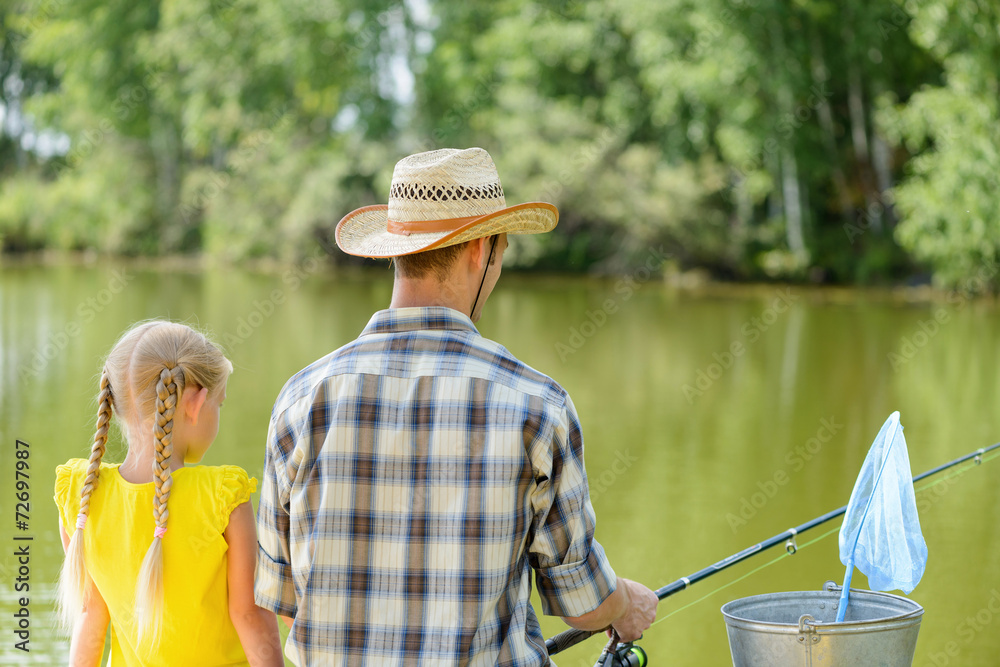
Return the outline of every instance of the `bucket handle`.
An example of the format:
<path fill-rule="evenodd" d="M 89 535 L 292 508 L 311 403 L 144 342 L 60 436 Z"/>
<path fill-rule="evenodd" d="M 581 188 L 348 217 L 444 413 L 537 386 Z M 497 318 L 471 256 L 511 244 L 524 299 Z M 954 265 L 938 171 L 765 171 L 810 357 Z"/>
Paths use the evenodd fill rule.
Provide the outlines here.
<path fill-rule="evenodd" d="M 839 593 L 842 589 L 842 587 L 832 580 L 827 580 L 821 589 L 826 592 Z M 918 607 L 907 613 L 897 617 L 893 617 L 897 620 L 902 620 L 923 614 L 924 610 L 918 604 Z M 802 624 L 803 618 L 800 618 L 800 633 L 803 633 Z M 812 617 L 807 620 L 811 621 Z M 907 600 L 909 598 L 901 598 Z"/>
<path fill-rule="evenodd" d="M 804 614 L 799 618 L 798 625 L 799 634 L 797 639 L 799 643 L 803 644 L 807 643 L 807 637 L 810 637 L 809 643 L 814 644 L 819 642 L 820 638 L 813 623 L 816 620 L 810 614 Z"/>

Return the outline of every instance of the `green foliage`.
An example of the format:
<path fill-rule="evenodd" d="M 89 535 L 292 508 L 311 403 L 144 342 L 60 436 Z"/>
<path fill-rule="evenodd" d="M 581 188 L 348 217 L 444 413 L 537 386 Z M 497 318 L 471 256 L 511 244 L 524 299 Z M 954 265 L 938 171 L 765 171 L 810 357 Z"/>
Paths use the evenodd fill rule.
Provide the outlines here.
<path fill-rule="evenodd" d="M 68 250 L 95 249 L 102 252 L 125 254 L 148 254 L 156 248 L 156 240 L 149 227 L 152 204 L 150 193 L 133 185 L 145 176 L 141 171 L 146 163 L 142 156 L 144 148 L 140 143 L 111 137 L 88 154 L 87 168 L 73 169 L 60 164 L 57 178 L 50 180 L 31 172 L 4 180 L 0 196 L 0 242 L 5 250 L 30 250 L 46 247 Z"/>
<path fill-rule="evenodd" d="M 1000 9 L 993 3 L 958 0 L 944 0 L 918 5 L 912 29 L 918 41 L 943 63 L 945 77 L 942 86 L 929 86 L 915 93 L 904 106 L 887 101 L 878 118 L 887 131 L 915 157 L 906 165 L 910 177 L 895 191 L 896 203 L 905 216 L 897 231 L 899 242 L 917 258 L 934 266 L 936 281 L 945 286 L 957 286 L 985 272 L 996 286 L 996 265 L 1000 251 L 1000 163 L 1000 87 L 995 66 L 1000 60 Z"/>
<path fill-rule="evenodd" d="M 679 268 L 706 267 L 722 278 L 878 282 L 906 277 L 926 261 L 941 284 L 955 284 L 995 259 L 1000 238 L 998 206 L 997 8 L 980 0 L 871 1 L 665 0 L 434 2 L 427 5 L 355 0 L 314 3 L 267 0 L 81 0 L 67 4 L 30 0 L 0 11 L 5 38 L 0 63 L 5 108 L 24 108 L 33 127 L 70 140 L 65 156 L 24 151 L 25 129 L 0 132 L 0 228 L 4 250 L 55 247 L 142 254 L 203 253 L 233 261 L 255 257 L 297 258 L 331 237 L 340 216 L 357 206 L 385 200 L 393 163 L 404 154 L 446 146 L 482 145 L 496 157 L 509 202 L 544 200 L 559 205 L 562 222 L 553 234 L 518 239 L 511 249 L 512 263 L 524 267 L 625 272 L 662 245 Z M 399 86 L 408 68 L 415 78 L 412 94 Z"/>

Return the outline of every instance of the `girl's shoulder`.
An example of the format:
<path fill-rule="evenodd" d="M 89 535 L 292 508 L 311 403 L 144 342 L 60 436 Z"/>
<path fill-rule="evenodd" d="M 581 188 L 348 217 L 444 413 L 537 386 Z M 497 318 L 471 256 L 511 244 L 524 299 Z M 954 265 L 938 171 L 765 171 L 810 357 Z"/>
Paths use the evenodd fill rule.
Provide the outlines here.
<path fill-rule="evenodd" d="M 57 499 L 61 496 L 65 496 L 74 483 L 80 484 L 85 476 L 89 464 L 89 460 L 84 458 L 71 458 L 66 463 L 56 466 L 55 487 L 55 491 Z M 100 473 L 115 467 L 118 464 L 107 464 L 103 462 L 100 465 Z"/>
<path fill-rule="evenodd" d="M 61 508 L 65 505 L 70 494 L 70 490 L 74 480 L 82 477 L 86 470 L 88 459 L 74 458 L 69 460 L 65 464 L 57 465 L 56 470 L 54 489 L 54 499 L 57 505 Z"/>
<path fill-rule="evenodd" d="M 182 468 L 185 476 L 200 483 L 219 484 L 256 485 L 256 479 L 250 476 L 242 467 L 234 465 L 193 465 Z"/>
<path fill-rule="evenodd" d="M 84 473 L 88 467 L 89 459 L 85 458 L 71 458 L 65 463 L 56 466 L 56 473 L 57 477 L 75 475 Z M 100 470 L 102 471 L 115 468 L 120 464 L 116 463 L 109 463 L 102 461 L 100 465 Z"/>
<path fill-rule="evenodd" d="M 57 478 L 62 477 L 66 477 L 78 472 L 78 471 L 85 470 L 89 459 L 79 458 L 70 458 L 67 462 L 56 467 L 56 472 Z"/>
<path fill-rule="evenodd" d="M 257 491 L 257 479 L 250 476 L 241 466 L 231 465 L 220 465 L 216 466 L 198 465 L 184 468 L 184 477 L 188 480 L 187 484 L 197 486 L 210 493 L 215 499 L 215 513 L 223 530 L 228 521 L 229 516 L 236 507 L 250 500 L 251 495 Z"/>
<path fill-rule="evenodd" d="M 66 513 L 64 518 L 75 516 L 78 506 L 80 494 L 85 481 L 90 460 L 83 458 L 72 458 L 63 464 L 56 466 L 55 473 L 54 494 L 53 498 L 60 511 Z M 99 472 L 99 478 L 108 479 L 102 473 L 117 468 L 117 464 L 108 464 L 101 462 Z"/>
<path fill-rule="evenodd" d="M 220 466 L 220 519 L 228 523 L 229 515 L 240 505 L 249 501 L 251 496 L 257 489 L 257 479 L 248 475 L 246 471 L 239 466 L 231 465 Z"/>

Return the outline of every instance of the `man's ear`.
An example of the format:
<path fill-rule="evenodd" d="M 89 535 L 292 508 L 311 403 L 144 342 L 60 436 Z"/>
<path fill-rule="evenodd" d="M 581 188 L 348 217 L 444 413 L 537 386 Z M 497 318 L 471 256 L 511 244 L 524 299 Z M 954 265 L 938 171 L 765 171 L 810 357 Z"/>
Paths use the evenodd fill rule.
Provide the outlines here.
<path fill-rule="evenodd" d="M 187 419 L 192 425 L 196 425 L 202 408 L 207 398 L 208 390 L 203 387 L 198 388 L 196 392 L 191 390 L 198 386 L 194 384 L 191 389 L 182 392 L 179 408 L 183 411 Z"/>
<path fill-rule="evenodd" d="M 488 256 L 488 246 L 489 248 L 488 238 L 480 237 L 469 242 L 470 252 L 470 259 L 472 266 L 477 272 L 482 271 L 486 264 Z"/>

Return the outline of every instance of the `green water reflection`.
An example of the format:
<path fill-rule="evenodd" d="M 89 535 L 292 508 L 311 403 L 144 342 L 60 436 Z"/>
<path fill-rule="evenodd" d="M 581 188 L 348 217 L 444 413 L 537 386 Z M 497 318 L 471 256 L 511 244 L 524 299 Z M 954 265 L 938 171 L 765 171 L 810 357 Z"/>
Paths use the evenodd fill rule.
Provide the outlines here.
<path fill-rule="evenodd" d="M 648 282 L 628 291 L 611 281 L 504 275 L 479 329 L 569 389 L 583 423 L 599 536 L 619 574 L 657 586 L 686 575 L 764 538 L 846 503 L 867 448 L 882 422 L 892 410 L 900 410 L 915 473 L 1000 439 L 998 352 L 1000 313 L 991 303 L 906 304 L 875 294 L 770 287 L 693 295 Z M 388 271 L 334 276 L 321 269 L 261 274 L 234 270 L 156 271 L 102 264 L 98 266 L 6 267 L 0 275 L 0 508 L 2 561 L 0 659 L 5 665 L 64 661 L 68 643 L 51 629 L 51 592 L 61 558 L 51 491 L 55 464 L 86 453 L 93 431 L 97 374 L 102 356 L 121 331 L 139 318 L 168 317 L 197 324 L 225 342 L 236 369 L 229 386 L 221 432 L 204 463 L 238 463 L 259 476 L 269 410 L 280 387 L 293 372 L 358 335 L 373 311 L 387 304 L 391 287 Z M 914 665 L 1000 665 L 1000 619 L 991 611 L 1000 601 L 1000 465 L 997 460 L 918 496 L 929 559 L 925 578 L 911 596 L 926 608 Z M 660 616 L 673 615 L 647 632 L 643 643 L 654 665 L 730 665 L 721 604 L 737 597 L 776 591 L 818 589 L 825 580 L 843 577 L 834 535 L 699 602 L 699 598 L 763 565 L 781 552 L 765 554 L 705 581 L 661 604 Z M 13 534 L 31 535 L 31 653 L 16 651 Z M 13 472 L 15 437 L 31 443 L 31 528 L 15 530 Z M 595 638 L 557 658 L 560 665 L 592 665 L 603 642 Z M 547 636 L 563 628 L 557 619 L 544 619 Z M 116 443 L 109 448 L 109 459 L 124 455 Z"/>

